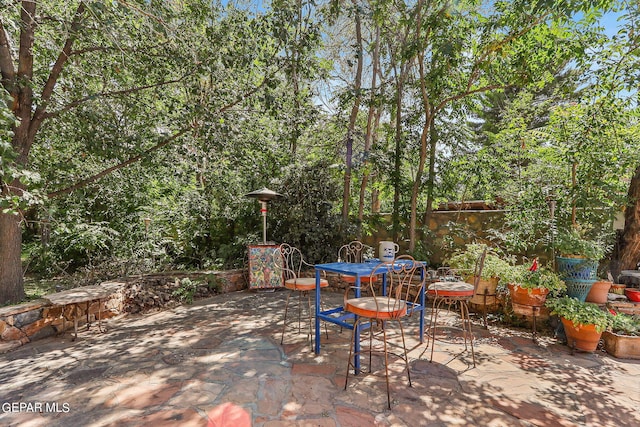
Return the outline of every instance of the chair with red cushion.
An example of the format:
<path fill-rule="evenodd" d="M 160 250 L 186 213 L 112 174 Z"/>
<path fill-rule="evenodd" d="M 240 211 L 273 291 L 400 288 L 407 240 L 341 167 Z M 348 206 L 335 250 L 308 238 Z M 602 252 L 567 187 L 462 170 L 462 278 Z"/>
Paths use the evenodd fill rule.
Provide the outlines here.
<path fill-rule="evenodd" d="M 315 292 L 316 284 L 315 277 L 303 277 L 303 273 L 308 270 L 313 270 L 314 266 L 306 262 L 300 250 L 288 244 L 284 243 L 276 248 L 274 254 L 275 267 L 283 276 L 284 287 L 290 291 L 287 296 L 285 305 L 285 309 L 281 339 L 281 344 L 283 344 L 287 325 L 287 319 L 290 297 L 294 292 L 298 292 L 298 332 L 301 332 L 301 316 L 304 296 L 307 300 L 308 322 L 308 339 L 312 344 L 312 337 L 313 311 L 311 301 L 311 293 Z M 328 287 L 329 283 L 326 279 L 320 279 L 320 288 Z"/>
<path fill-rule="evenodd" d="M 395 355 L 403 359 L 406 365 L 408 380 L 411 387 L 410 370 L 408 360 L 402 320 L 411 310 L 411 305 L 417 303 L 425 280 L 421 274 L 422 263 L 417 262 L 410 256 L 405 255 L 397 257 L 393 262 L 379 264 L 372 272 L 368 281 L 362 283 L 363 287 L 367 286 L 371 296 L 349 298 L 349 289 L 345 292 L 344 310 L 356 315 L 352 336 L 345 383 L 345 391 L 347 387 L 350 368 L 356 369 L 355 358 L 360 356 L 361 351 L 356 353 L 356 328 L 369 328 L 369 342 L 368 349 L 364 350 L 369 353 L 369 372 L 372 372 L 372 354 L 379 351 L 373 348 L 374 334 L 382 343 L 382 354 L 384 359 L 388 406 L 391 410 L 391 404 L 389 384 L 389 354 Z M 401 344 L 388 342 L 387 325 L 389 321 L 395 321 L 399 328 L 401 339 Z M 376 277 L 386 276 L 386 295 L 381 295 L 374 285 Z M 391 353 L 388 349 L 389 345 L 397 346 L 402 348 L 402 354 Z"/>
<path fill-rule="evenodd" d="M 368 259 L 372 258 L 374 254 L 373 248 L 359 241 L 351 241 L 351 242 L 340 247 L 338 251 L 338 262 L 359 263 L 365 262 Z M 344 281 L 349 287 L 355 283 L 355 277 L 347 275 L 340 275 L 339 278 L 343 283 Z M 361 277 L 361 284 L 363 285 L 367 284 L 370 280 L 376 281 L 377 278 L 369 276 Z"/>
<path fill-rule="evenodd" d="M 476 293 L 482 272 L 487 251 L 486 246 L 484 250 L 480 255 L 476 261 L 473 284 L 462 281 L 451 275 L 447 275 L 447 280 L 435 282 L 431 284 L 427 287 L 427 296 L 433 300 L 430 325 L 427 331 L 427 347 L 432 340 L 431 355 L 430 361 L 432 361 L 435 344 L 435 339 L 439 312 L 443 304 L 446 304 L 450 309 L 452 305 L 459 305 L 465 349 L 467 351 L 467 337 L 469 337 L 474 368 L 476 366 L 475 355 L 473 345 L 473 335 L 471 329 L 471 321 L 469 315 L 468 303 Z"/>

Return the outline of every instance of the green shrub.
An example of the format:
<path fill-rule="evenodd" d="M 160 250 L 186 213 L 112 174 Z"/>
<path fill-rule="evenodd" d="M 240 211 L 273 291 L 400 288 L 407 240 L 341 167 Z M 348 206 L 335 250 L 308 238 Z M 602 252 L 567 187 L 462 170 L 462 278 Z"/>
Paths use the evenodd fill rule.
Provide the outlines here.
<path fill-rule="evenodd" d="M 551 292 L 558 292 L 566 289 L 566 285 L 555 272 L 545 267 L 539 267 L 536 271 L 531 271 L 528 266 L 520 265 L 511 266 L 506 275 L 505 280 L 509 283 L 515 284 L 525 289 L 544 288 L 548 289 Z"/>
<path fill-rule="evenodd" d="M 594 325 L 597 331 L 602 332 L 613 324 L 613 316 L 608 311 L 600 309 L 599 306 L 593 303 L 582 302 L 575 298 L 565 296 L 560 298 L 551 298 L 546 300 L 545 305 L 551 310 L 551 314 L 555 314 L 576 324 L 589 325 Z"/>

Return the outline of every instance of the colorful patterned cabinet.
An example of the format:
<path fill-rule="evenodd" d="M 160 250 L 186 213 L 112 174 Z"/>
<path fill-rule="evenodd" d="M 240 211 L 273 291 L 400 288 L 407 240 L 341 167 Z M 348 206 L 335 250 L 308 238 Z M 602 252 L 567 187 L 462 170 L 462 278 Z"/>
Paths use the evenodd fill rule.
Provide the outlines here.
<path fill-rule="evenodd" d="M 278 288 L 283 286 L 282 276 L 277 271 L 275 267 L 274 252 L 278 245 L 251 245 L 248 247 L 249 255 L 249 289 L 267 289 Z"/>

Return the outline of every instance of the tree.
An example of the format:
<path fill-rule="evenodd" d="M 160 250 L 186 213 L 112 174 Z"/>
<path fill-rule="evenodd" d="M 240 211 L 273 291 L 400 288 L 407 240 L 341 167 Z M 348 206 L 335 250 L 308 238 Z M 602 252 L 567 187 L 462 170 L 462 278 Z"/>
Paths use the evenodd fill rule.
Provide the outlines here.
<path fill-rule="evenodd" d="M 623 12 L 620 18 L 623 23 L 619 33 L 613 36 L 610 44 L 604 45 L 602 50 L 597 52 L 599 63 L 603 65 L 594 71 L 595 80 L 602 89 L 604 96 L 615 97 L 625 96 L 631 97 L 636 106 L 636 113 L 633 117 L 632 127 L 638 128 L 637 112 L 638 98 L 638 82 L 640 78 L 640 32 L 638 26 L 640 15 L 640 5 L 636 2 L 622 1 L 620 10 Z M 640 166 L 636 166 L 629 184 L 625 209 L 625 224 L 614 251 L 611 268 L 615 278 L 621 269 L 635 269 L 640 261 L 640 214 Z M 637 131 L 633 137 L 636 141 L 639 135 Z"/>
<path fill-rule="evenodd" d="M 63 128 L 74 120 L 77 126 L 72 142 L 98 164 L 101 158 L 103 170 L 93 170 L 88 175 L 86 169 L 64 167 L 53 183 L 57 188 L 47 188 L 50 198 L 65 195 L 94 183 L 112 173 L 149 157 L 160 150 L 187 138 L 199 136 L 202 123 L 209 121 L 211 129 L 221 124 L 225 113 L 242 104 L 272 83 L 280 68 L 278 64 L 280 49 L 288 40 L 272 36 L 277 19 L 267 13 L 260 19 L 248 19 L 248 15 L 229 6 L 224 10 L 212 2 L 194 0 L 187 2 L 157 2 L 135 5 L 125 2 L 87 2 L 23 1 L 3 3 L 0 21 L 0 70 L 2 74 L 2 86 L 12 97 L 11 110 L 17 122 L 12 128 L 11 152 L 3 151 L 3 165 L 7 159 L 11 173 L 2 175 L 2 211 L 0 215 L 0 303 L 19 301 L 23 294 L 21 247 L 25 208 L 34 202 L 32 183 L 38 175 L 28 170 L 34 153 L 44 141 L 40 138 L 47 122 Z M 66 151 L 69 141 L 55 137 L 56 130 L 48 130 L 47 149 L 53 153 Z M 73 166 L 83 166 L 81 156 L 74 156 L 68 163 Z M 80 179 L 75 176 L 71 171 L 82 172 Z"/>
<path fill-rule="evenodd" d="M 523 85 L 533 82 L 541 85 L 551 81 L 556 69 L 581 48 L 576 38 L 570 38 L 570 18 L 577 6 L 569 2 L 559 2 L 552 4 L 537 2 L 528 6 L 518 2 L 497 4 L 493 13 L 485 14 L 473 4 L 461 3 L 455 8 L 448 5 L 419 1 L 416 7 L 417 18 L 415 52 L 419 73 L 419 88 L 424 116 L 417 170 L 411 194 L 411 209 L 409 229 L 410 250 L 415 249 L 418 200 L 420 195 L 425 165 L 429 163 L 427 214 L 433 201 L 432 193 L 437 149 L 437 139 L 432 129 L 435 119 L 448 108 L 454 108 L 463 101 L 487 92 L 504 90 L 513 85 Z M 588 13 L 591 5 L 584 3 L 578 9 Z"/>

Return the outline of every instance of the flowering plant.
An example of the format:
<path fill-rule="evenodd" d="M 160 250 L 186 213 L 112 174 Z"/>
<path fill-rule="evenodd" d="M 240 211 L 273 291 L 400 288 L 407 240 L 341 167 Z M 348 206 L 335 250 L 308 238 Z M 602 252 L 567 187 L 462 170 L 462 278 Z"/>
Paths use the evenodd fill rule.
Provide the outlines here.
<path fill-rule="evenodd" d="M 555 272 L 545 267 L 539 267 L 536 262 L 535 269 L 533 266 L 529 267 L 521 265 L 512 266 L 508 273 L 506 278 L 507 282 L 518 286 L 525 289 L 543 288 L 547 289 L 551 292 L 558 292 L 566 289 L 566 285 Z"/>

